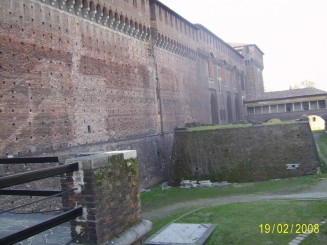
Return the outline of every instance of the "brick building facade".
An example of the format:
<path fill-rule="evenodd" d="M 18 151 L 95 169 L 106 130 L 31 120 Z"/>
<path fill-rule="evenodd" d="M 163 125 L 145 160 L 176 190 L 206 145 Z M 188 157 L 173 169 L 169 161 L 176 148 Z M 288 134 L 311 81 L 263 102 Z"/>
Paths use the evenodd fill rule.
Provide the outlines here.
<path fill-rule="evenodd" d="M 262 62 L 251 62 L 257 58 L 245 59 L 243 54 L 201 25 L 194 25 L 175 12 L 156 0 L 93 0 L 2 0 L 0 4 L 0 85 L 0 158 L 9 155 L 21 156 L 34 155 L 59 155 L 74 152 L 84 152 L 105 150 L 134 149 L 139 152 L 139 173 L 142 186 L 146 187 L 159 182 L 167 177 L 172 147 L 174 128 L 183 126 L 189 122 L 224 124 L 244 119 L 243 102 L 247 92 L 252 89 L 248 83 L 252 64 L 264 69 Z M 251 46 L 248 52 L 256 51 L 256 57 L 262 60 L 262 54 Z M 260 81 L 260 70 L 257 70 L 257 80 Z"/>

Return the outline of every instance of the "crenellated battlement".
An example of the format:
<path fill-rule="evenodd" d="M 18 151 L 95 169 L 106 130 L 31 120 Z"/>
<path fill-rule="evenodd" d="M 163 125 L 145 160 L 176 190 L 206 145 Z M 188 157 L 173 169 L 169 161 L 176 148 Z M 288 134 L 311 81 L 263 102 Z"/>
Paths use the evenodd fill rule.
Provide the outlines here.
<path fill-rule="evenodd" d="M 135 11 L 137 7 L 135 0 L 132 7 L 128 1 L 121 1 L 122 3 L 126 3 L 121 6 L 109 5 L 108 2 L 110 1 L 99 1 L 99 3 L 95 4 L 95 1 L 83 0 L 37 0 L 45 4 L 47 4 L 53 7 L 77 16 L 86 20 L 88 20 L 117 31 L 121 32 L 132 37 L 139 39 L 143 41 L 150 41 L 150 36 L 149 20 L 146 18 L 149 14 L 145 5 L 145 0 L 142 0 L 142 5 L 141 10 L 133 12 L 130 8 L 134 7 Z M 128 6 L 128 8 L 123 8 Z"/>
<path fill-rule="evenodd" d="M 192 60 L 196 60 L 198 56 L 198 55 L 197 51 L 184 45 L 181 43 L 174 41 L 176 40 L 171 39 L 166 36 L 159 34 L 158 34 L 156 39 L 155 40 L 155 45 L 158 47 L 177 54 L 184 57 Z"/>

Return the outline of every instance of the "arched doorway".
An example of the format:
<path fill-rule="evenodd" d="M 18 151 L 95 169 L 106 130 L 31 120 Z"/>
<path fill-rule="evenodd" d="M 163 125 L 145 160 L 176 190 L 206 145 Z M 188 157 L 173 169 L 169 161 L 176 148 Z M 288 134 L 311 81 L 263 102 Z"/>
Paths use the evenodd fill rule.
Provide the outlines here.
<path fill-rule="evenodd" d="M 308 117 L 308 118 L 311 130 L 314 131 L 322 130 L 326 130 L 326 125 L 324 124 L 326 124 L 325 120 L 321 117 L 316 115 L 311 115 L 309 116 Z"/>

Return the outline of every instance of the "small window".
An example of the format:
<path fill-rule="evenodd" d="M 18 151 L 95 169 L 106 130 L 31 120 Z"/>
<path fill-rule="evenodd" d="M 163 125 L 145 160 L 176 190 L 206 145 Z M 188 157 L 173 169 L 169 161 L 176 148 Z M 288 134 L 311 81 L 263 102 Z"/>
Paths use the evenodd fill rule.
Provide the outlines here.
<path fill-rule="evenodd" d="M 137 0 L 133 0 L 133 4 L 136 8 L 137 6 Z"/>
<path fill-rule="evenodd" d="M 263 111 L 263 114 L 269 114 L 270 113 L 269 106 L 264 106 L 262 107 Z"/>
<path fill-rule="evenodd" d="M 165 23 L 168 24 L 168 18 L 166 10 L 165 13 Z"/>
<path fill-rule="evenodd" d="M 294 102 L 294 111 L 301 111 L 301 103 L 300 102 L 296 102 L 295 104 Z"/>
<path fill-rule="evenodd" d="M 241 79 L 241 83 L 242 91 L 245 91 L 245 83 L 242 75 Z"/>
<path fill-rule="evenodd" d="M 141 0 L 141 6 L 143 11 L 145 11 L 145 0 Z"/>
<path fill-rule="evenodd" d="M 319 109 L 326 109 L 326 101 L 324 100 L 320 100 L 318 101 Z"/>
<path fill-rule="evenodd" d="M 213 55 L 209 57 L 208 62 L 208 70 L 209 78 L 212 79 L 214 78 L 213 70 L 214 66 L 213 61 L 213 57 L 212 57 Z"/>
<path fill-rule="evenodd" d="M 256 106 L 255 109 L 255 114 L 258 115 L 262 114 L 262 107 L 260 106 Z"/>
<path fill-rule="evenodd" d="M 247 110 L 247 114 L 250 115 L 254 115 L 254 108 L 252 107 L 248 107 Z"/>
<path fill-rule="evenodd" d="M 162 11 L 160 6 L 159 9 L 159 20 L 162 21 Z"/>
<path fill-rule="evenodd" d="M 318 101 L 311 101 L 309 102 L 310 104 L 310 108 L 311 110 L 315 110 L 318 109 Z"/>
<path fill-rule="evenodd" d="M 271 105 L 270 107 L 271 113 L 277 113 L 278 112 L 277 109 L 277 105 Z"/>
<path fill-rule="evenodd" d="M 293 105 L 291 103 L 287 103 L 289 104 L 286 104 L 286 111 L 289 112 L 293 111 Z"/>
<path fill-rule="evenodd" d="M 309 103 L 307 102 L 302 102 L 302 106 L 303 110 L 309 110 Z"/>

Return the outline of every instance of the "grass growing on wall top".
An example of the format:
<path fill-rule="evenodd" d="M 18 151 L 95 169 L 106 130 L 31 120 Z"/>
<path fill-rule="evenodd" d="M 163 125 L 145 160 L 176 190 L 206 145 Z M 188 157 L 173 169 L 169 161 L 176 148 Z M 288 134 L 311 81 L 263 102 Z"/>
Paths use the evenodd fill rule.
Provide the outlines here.
<path fill-rule="evenodd" d="M 203 131 L 221 129 L 231 129 L 244 128 L 248 128 L 252 126 L 253 125 L 248 123 L 246 124 L 235 124 L 217 125 L 200 126 L 196 127 L 188 128 L 187 131 L 192 132 L 199 131 Z M 271 122 L 262 124 L 263 126 L 276 125 L 280 125 L 293 124 L 297 123 L 297 122 L 293 120 L 288 120 L 290 121 Z"/>
<path fill-rule="evenodd" d="M 192 132 L 195 131 L 203 131 L 210 130 L 221 129 L 238 128 L 247 128 L 251 126 L 251 124 L 228 124 L 226 125 L 216 125 L 202 126 L 190 128 L 188 128 L 188 131 Z"/>
<path fill-rule="evenodd" d="M 275 121 L 264 123 L 264 125 L 280 125 L 295 124 L 300 122 L 293 120 L 288 120 L 284 121 L 277 121 L 273 122 Z M 303 121 L 306 122 L 307 124 L 307 121 Z"/>

